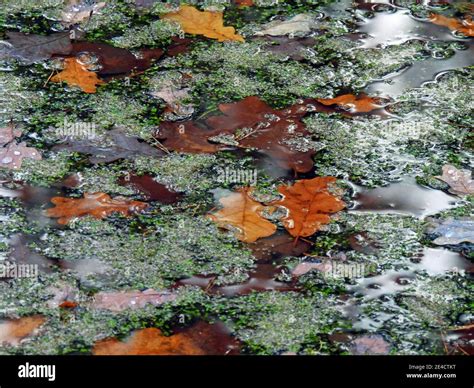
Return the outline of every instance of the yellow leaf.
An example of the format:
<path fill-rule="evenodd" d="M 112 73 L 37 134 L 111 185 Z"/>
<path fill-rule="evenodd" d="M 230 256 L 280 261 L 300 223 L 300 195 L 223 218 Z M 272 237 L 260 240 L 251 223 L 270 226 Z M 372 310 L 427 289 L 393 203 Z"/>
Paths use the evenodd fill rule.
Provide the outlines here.
<path fill-rule="evenodd" d="M 75 58 L 65 58 L 64 70 L 53 77 L 51 79 L 52 82 L 61 82 L 63 81 L 67 83 L 71 86 L 77 86 L 81 88 L 84 92 L 89 93 L 96 93 L 96 85 L 104 84 L 104 82 L 98 78 L 97 74 L 86 69 L 86 67 L 78 62 Z"/>
<path fill-rule="evenodd" d="M 229 226 L 237 229 L 236 237 L 240 240 L 246 242 L 253 242 L 262 237 L 266 237 L 272 235 L 276 230 L 276 226 L 261 216 L 260 213 L 264 207 L 259 203 L 248 196 L 249 188 L 244 188 L 225 197 L 219 200 L 224 208 L 210 215 L 209 218 L 218 223 L 219 226 L 229 229 Z"/>
<path fill-rule="evenodd" d="M 243 36 L 235 33 L 235 29 L 232 27 L 224 27 L 223 14 L 222 12 L 199 11 L 195 7 L 189 6 L 182 6 L 179 11 L 167 14 L 161 17 L 164 19 L 176 21 L 186 33 L 198 35 L 203 35 L 209 38 L 216 39 L 220 42 L 230 40 L 244 42 Z"/>

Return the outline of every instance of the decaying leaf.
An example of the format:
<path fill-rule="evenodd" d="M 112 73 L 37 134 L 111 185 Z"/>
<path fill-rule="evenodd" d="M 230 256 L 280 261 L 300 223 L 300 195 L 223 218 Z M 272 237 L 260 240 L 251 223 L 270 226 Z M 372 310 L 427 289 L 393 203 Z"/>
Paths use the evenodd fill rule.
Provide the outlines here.
<path fill-rule="evenodd" d="M 306 100 L 301 103 L 282 110 L 274 110 L 256 96 L 251 96 L 237 102 L 219 105 L 219 110 L 224 114 L 217 116 L 212 116 L 203 122 L 186 121 L 181 123 L 173 122 L 163 122 L 154 136 L 169 150 L 192 153 L 213 153 L 230 147 L 230 143 L 235 147 L 256 149 L 268 156 L 284 169 L 292 169 L 297 172 L 309 172 L 313 166 L 313 161 L 312 157 L 315 153 L 315 146 L 309 138 L 310 134 L 300 119 L 314 108 L 313 100 Z M 223 144 L 214 144 L 218 142 Z"/>
<path fill-rule="evenodd" d="M 65 82 L 71 86 L 77 86 L 81 88 L 84 92 L 89 93 L 95 93 L 97 89 L 97 85 L 104 84 L 104 81 L 100 80 L 95 72 L 90 71 L 75 58 L 64 58 L 64 68 L 62 71 L 51 78 L 51 82 Z"/>
<path fill-rule="evenodd" d="M 9 143 L 17 137 L 21 136 L 22 132 L 14 127 L 15 126 L 6 126 L 8 127 L 0 128 L 0 146 L 3 146 Z"/>
<path fill-rule="evenodd" d="M 73 139 L 57 145 L 52 149 L 57 150 L 65 150 L 83 153 L 91 155 L 88 160 L 94 164 L 112 162 L 121 159 L 134 159 L 140 156 L 158 157 L 163 155 L 163 151 L 153 147 L 145 142 L 140 142 L 138 138 L 126 135 L 121 128 L 116 128 L 107 132 L 105 139 L 108 141 L 104 143 L 104 139 Z M 110 141 L 112 145 L 108 144 Z"/>
<path fill-rule="evenodd" d="M 449 28 L 450 30 L 459 32 L 466 36 L 470 36 L 470 37 L 474 36 L 474 23 L 472 17 L 468 16 L 461 20 L 454 18 L 447 17 L 440 14 L 432 13 L 430 15 L 429 21 L 435 24 Z"/>
<path fill-rule="evenodd" d="M 316 270 L 322 272 L 328 272 L 332 270 L 332 263 L 326 260 L 322 261 L 317 263 L 318 262 L 303 262 L 299 263 L 292 271 L 291 274 L 296 277 L 299 277 L 313 270 Z"/>
<path fill-rule="evenodd" d="M 239 7 L 249 7 L 254 5 L 254 4 L 253 0 L 235 0 L 235 4 Z"/>
<path fill-rule="evenodd" d="M 131 186 L 143 193 L 147 201 L 157 201 L 164 204 L 169 204 L 176 203 L 181 198 L 181 194 L 170 190 L 164 185 L 154 180 L 152 176 L 146 175 L 139 175 L 129 174 L 119 180 L 119 184 L 126 186 Z"/>
<path fill-rule="evenodd" d="M 103 309 L 117 312 L 129 309 L 133 309 L 142 308 L 149 304 L 156 306 L 175 300 L 177 295 L 168 291 L 156 291 L 152 289 L 148 289 L 144 291 L 129 291 L 107 292 L 100 292 L 95 295 L 92 304 L 92 308 Z"/>
<path fill-rule="evenodd" d="M 98 219 L 101 219 L 113 213 L 120 213 L 125 216 L 130 216 L 131 214 L 145 209 L 149 205 L 143 202 L 130 200 L 117 197 L 113 199 L 108 194 L 100 193 L 85 193 L 84 198 L 74 199 L 76 198 L 53 197 L 50 201 L 56 206 L 46 210 L 45 214 L 49 217 L 57 218 L 59 224 L 65 225 L 74 218 L 90 215 Z"/>
<path fill-rule="evenodd" d="M 246 242 L 253 242 L 262 237 L 266 237 L 272 235 L 276 230 L 276 226 L 261 216 L 261 212 L 264 208 L 260 203 L 253 200 L 249 195 L 249 188 L 243 188 L 219 200 L 223 207 L 222 209 L 209 215 L 209 218 L 217 223 L 221 227 L 229 229 L 236 229 L 236 237 L 240 240 Z"/>
<path fill-rule="evenodd" d="M 41 160 L 41 154 L 35 149 L 31 147 L 27 147 L 25 142 L 18 143 L 14 142 L 14 138 L 21 136 L 21 131 L 16 129 L 12 126 L 8 127 L 0 128 L 0 168 L 14 169 L 16 170 L 21 168 L 23 159 L 26 158 L 37 160 Z"/>
<path fill-rule="evenodd" d="M 355 355 L 381 355 L 388 354 L 390 350 L 390 344 L 385 341 L 381 335 L 364 335 L 357 338 L 353 341 L 351 349 L 351 353 Z"/>
<path fill-rule="evenodd" d="M 0 43 L 0 59 L 7 58 L 15 58 L 28 65 L 37 62 L 48 59 L 53 55 L 68 55 L 72 49 L 69 32 L 51 34 L 47 36 L 23 33 L 10 31 L 5 33 L 9 40 Z"/>
<path fill-rule="evenodd" d="M 324 105 L 328 106 L 333 105 L 337 105 L 343 109 L 350 111 L 352 113 L 366 113 L 382 107 L 377 99 L 368 96 L 363 94 L 357 96 L 350 94 L 346 94 L 330 99 L 318 99 L 317 101 Z"/>
<path fill-rule="evenodd" d="M 278 231 L 274 235 L 260 239 L 253 243 L 248 245 L 248 246 L 252 251 L 253 256 L 260 260 L 269 260 L 292 256 L 297 257 L 304 253 L 309 251 L 311 247 L 311 243 L 301 240 L 295 241 L 295 239 L 284 231 Z"/>
<path fill-rule="evenodd" d="M 315 177 L 317 178 L 299 180 L 292 186 L 283 185 L 278 188 L 284 199 L 274 202 L 275 205 L 282 206 L 287 209 L 287 214 L 282 220 L 287 231 L 294 237 L 307 237 L 312 235 L 321 228 L 321 226 L 330 222 L 330 214 L 342 210 L 345 206 L 344 202 L 328 191 L 333 183 L 337 180 L 333 177 Z"/>
<path fill-rule="evenodd" d="M 235 33 L 235 29 L 232 27 L 224 27 L 223 12 L 200 11 L 191 6 L 181 6 L 179 11 L 170 13 L 162 16 L 163 19 L 175 21 L 179 23 L 184 32 L 197 35 L 203 35 L 209 38 L 216 39 L 220 42 L 227 41 L 244 41 L 243 37 Z"/>
<path fill-rule="evenodd" d="M 305 59 L 304 52 L 309 50 L 311 48 L 316 44 L 316 40 L 312 37 L 292 38 L 285 36 L 278 36 L 274 37 L 268 36 L 264 36 L 266 37 L 260 38 L 269 43 L 264 46 L 266 50 L 276 54 L 280 54 L 291 58 L 298 61 Z"/>
<path fill-rule="evenodd" d="M 196 124 L 192 121 L 186 121 L 184 122 L 166 122 L 162 123 L 154 135 L 155 139 L 160 140 L 168 150 L 187 153 L 213 153 L 228 148 L 218 144 L 209 143 L 208 138 L 217 135 L 218 131 L 208 129 L 203 125 Z"/>
<path fill-rule="evenodd" d="M 0 344 L 7 344 L 13 346 L 17 346 L 21 340 L 33 334 L 35 330 L 39 328 L 45 321 L 45 317 L 38 315 L 28 316 L 13 320 L 4 321 L 0 323 Z"/>
<path fill-rule="evenodd" d="M 472 172 L 468 170 L 460 170 L 455 167 L 451 165 L 445 165 L 442 169 L 442 176 L 436 176 L 436 178 L 445 182 L 450 186 L 450 192 L 457 195 L 463 195 L 474 194 L 474 181 L 472 178 Z"/>
<path fill-rule="evenodd" d="M 279 20 L 273 21 L 265 25 L 263 30 L 256 32 L 255 35 L 260 36 L 264 35 L 277 36 L 299 34 L 305 34 L 310 33 L 312 29 L 316 27 L 315 17 L 311 15 L 307 14 L 298 14 L 287 20 Z"/>
<path fill-rule="evenodd" d="M 280 110 L 273 109 L 257 97 L 251 96 L 235 103 L 219 104 L 219 110 L 224 114 L 219 116 L 213 116 L 207 119 L 206 123 L 217 132 L 231 135 L 241 148 L 254 148 L 267 155 L 285 169 L 292 169 L 297 172 L 309 172 L 313 166 L 313 157 L 315 150 L 309 138 L 309 133 L 301 120 L 311 109 L 311 100 Z M 295 139 L 298 144 L 294 144 Z"/>
<path fill-rule="evenodd" d="M 185 86 L 186 81 L 189 77 L 182 75 L 179 80 L 170 79 L 163 82 L 157 90 L 153 90 L 150 94 L 154 97 L 164 100 L 167 104 L 167 108 L 164 114 L 166 120 L 176 121 L 190 118 L 194 111 L 193 105 L 188 103 L 182 102 L 189 98 L 191 89 Z"/>
<path fill-rule="evenodd" d="M 158 59 L 163 55 L 164 50 L 159 48 L 151 49 L 143 49 L 136 55 L 126 49 L 115 47 L 105 43 L 87 42 L 74 42 L 72 45 L 71 55 L 75 55 L 83 63 L 88 63 L 92 67 L 96 67 L 97 74 L 101 76 L 111 76 L 119 74 L 128 74 L 134 72 L 139 72 L 145 70 L 151 66 L 154 60 Z"/>
<path fill-rule="evenodd" d="M 240 346 L 239 342 L 230 336 L 220 323 L 210 324 L 200 321 L 196 324 L 170 336 L 164 336 L 162 332 L 156 328 L 148 328 L 136 331 L 124 342 L 114 339 L 107 339 L 97 342 L 93 349 L 93 355 L 215 355 L 238 354 Z"/>
<path fill-rule="evenodd" d="M 470 217 L 463 217 L 465 218 L 455 219 L 450 218 L 443 220 L 438 220 L 432 221 L 433 227 L 429 229 L 429 232 L 437 236 L 433 242 L 434 244 L 441 245 L 455 245 L 467 242 L 474 244 L 474 219 Z"/>

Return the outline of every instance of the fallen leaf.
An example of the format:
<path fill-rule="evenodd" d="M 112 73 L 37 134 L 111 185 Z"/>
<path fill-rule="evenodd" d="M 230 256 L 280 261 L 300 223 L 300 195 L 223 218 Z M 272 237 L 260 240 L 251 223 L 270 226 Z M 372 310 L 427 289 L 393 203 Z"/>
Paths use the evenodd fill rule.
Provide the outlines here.
<path fill-rule="evenodd" d="M 162 142 L 163 146 L 170 150 L 187 153 L 213 153 L 228 148 L 218 144 L 213 144 L 208 141 L 208 138 L 217 135 L 220 131 L 211 130 L 202 125 L 198 125 L 192 121 L 187 121 L 183 122 L 165 122 L 161 123 L 158 129 L 154 134 L 154 138 Z"/>
<path fill-rule="evenodd" d="M 3 146 L 9 143 L 17 137 L 21 136 L 22 132 L 14 127 L 15 126 L 7 126 L 9 127 L 0 128 L 0 146 Z"/>
<path fill-rule="evenodd" d="M 152 289 L 148 289 L 144 291 L 129 291 L 107 292 L 100 292 L 94 295 L 92 306 L 93 308 L 102 309 L 118 312 L 128 309 L 133 309 L 142 308 L 149 304 L 156 306 L 162 305 L 164 303 L 172 301 L 176 299 L 177 295 L 167 291 L 156 291 Z"/>
<path fill-rule="evenodd" d="M 75 56 L 83 62 L 89 62 L 97 67 L 97 73 L 101 76 L 110 76 L 120 74 L 127 74 L 133 72 L 138 72 L 146 70 L 152 65 L 153 61 L 158 59 L 163 55 L 164 50 L 159 48 L 151 49 L 143 49 L 136 55 L 126 49 L 115 47 L 105 43 L 87 42 L 74 42 L 72 45 L 71 55 Z"/>
<path fill-rule="evenodd" d="M 244 42 L 243 37 L 235 33 L 235 29 L 232 27 L 224 27 L 223 12 L 200 11 L 191 6 L 181 6 L 179 11 L 170 13 L 162 16 L 162 19 L 176 21 L 186 33 L 198 35 L 203 35 L 209 38 L 216 39 L 220 42 L 231 40 L 234 41 Z"/>
<path fill-rule="evenodd" d="M 0 149 L 0 168 L 16 169 L 16 170 L 21 168 L 22 163 L 25 158 L 37 160 L 41 160 L 42 158 L 40 153 L 36 149 L 31 147 L 27 147 L 25 142 L 17 143 L 12 142 L 7 145 L 1 148 Z"/>
<path fill-rule="evenodd" d="M 276 20 L 266 24 L 262 30 L 255 33 L 255 35 L 260 36 L 266 35 L 275 36 L 287 35 L 300 34 L 306 34 L 316 27 L 316 22 L 314 16 L 307 14 L 298 14 L 287 20 Z"/>
<path fill-rule="evenodd" d="M 432 221 L 432 226 L 428 232 L 437 236 L 432 242 L 437 245 L 455 245 L 467 242 L 474 244 L 474 219 L 469 217 L 458 219 L 449 218 L 444 220 L 436 220 Z"/>
<path fill-rule="evenodd" d="M 124 199 L 119 197 L 112 199 L 108 194 L 100 193 L 85 193 L 83 198 L 76 199 L 74 198 L 54 197 L 50 200 L 56 207 L 47 209 L 45 213 L 48 217 L 58 218 L 58 223 L 62 225 L 66 224 L 74 218 L 90 215 L 98 219 L 101 219 L 113 213 L 118 212 L 125 216 L 129 216 L 133 213 L 143 210 L 149 205 L 143 202 Z"/>
<path fill-rule="evenodd" d="M 156 328 L 148 328 L 136 331 L 124 342 L 118 340 L 113 338 L 100 341 L 96 343 L 92 351 L 93 355 L 218 355 L 239 354 L 240 343 L 228 334 L 228 330 L 220 323 L 210 324 L 200 321 L 199 322 L 170 336 L 164 336 L 162 332 Z"/>
<path fill-rule="evenodd" d="M 267 155 L 278 163 L 281 167 L 303 173 L 311 170 L 313 166 L 313 161 L 312 157 L 315 153 L 315 148 L 309 138 L 310 134 L 301 120 L 311 109 L 311 100 L 307 100 L 302 103 L 280 110 L 274 110 L 256 96 L 251 96 L 237 102 L 228 104 L 220 104 L 219 109 L 224 115 L 210 117 L 206 121 L 207 125 L 215 131 L 224 134 L 230 134 L 239 146 L 243 148 L 254 148 Z"/>
<path fill-rule="evenodd" d="M 385 355 L 389 353 L 390 349 L 390 344 L 386 342 L 382 336 L 378 335 L 366 335 L 358 337 L 354 340 L 351 349 L 351 353 L 355 355 Z"/>
<path fill-rule="evenodd" d="M 81 88 L 84 92 L 89 93 L 96 93 L 97 85 L 104 84 L 104 81 L 100 80 L 95 72 L 90 71 L 75 58 L 64 58 L 64 68 L 62 71 L 51 78 L 51 82 L 65 82 L 71 86 L 77 86 Z"/>
<path fill-rule="evenodd" d="M 352 113 L 366 113 L 382 107 L 377 99 L 368 96 L 363 94 L 357 96 L 350 94 L 346 94 L 330 99 L 318 99 L 317 101 L 322 104 L 328 106 L 333 105 L 337 105 L 343 109 L 348 110 Z"/>
<path fill-rule="evenodd" d="M 5 36 L 9 37 L 7 41 L 3 41 L 0 47 L 0 59 L 7 58 L 15 58 L 28 65 L 36 62 L 43 61 L 50 58 L 54 55 L 69 55 L 72 49 L 69 32 L 51 34 L 47 36 L 8 31 Z"/>
<path fill-rule="evenodd" d="M 472 172 L 469 170 L 460 170 L 455 167 L 451 165 L 444 165 L 442 169 L 442 176 L 436 176 L 436 178 L 447 183 L 450 187 L 450 192 L 457 195 L 463 195 L 474 194 L 474 181 L 472 178 Z"/>
<path fill-rule="evenodd" d="M 296 277 L 299 277 L 313 270 L 316 270 L 322 272 L 330 272 L 332 269 L 332 265 L 329 261 L 325 260 L 323 261 L 318 263 L 314 262 L 302 262 L 298 264 L 297 265 L 292 271 L 291 274 Z"/>
<path fill-rule="evenodd" d="M 257 239 L 271 235 L 276 231 L 276 226 L 261 216 L 261 212 L 264 206 L 252 199 L 249 195 L 249 188 L 243 188 L 219 200 L 223 207 L 222 209 L 209 215 L 209 218 L 215 222 L 221 227 L 229 229 L 237 229 L 236 236 L 239 240 L 250 243 L 256 241 Z"/>
<path fill-rule="evenodd" d="M 265 42 L 269 42 L 264 47 L 266 51 L 287 56 L 297 61 L 305 60 L 304 52 L 311 48 L 316 44 L 316 40 L 312 37 L 294 38 L 290 38 L 285 36 L 277 37 L 268 37 L 262 38 Z"/>
<path fill-rule="evenodd" d="M 186 78 L 183 74 L 179 80 L 170 79 L 165 81 L 158 90 L 154 90 L 149 94 L 155 97 L 161 99 L 167 103 L 167 108 L 164 114 L 165 119 L 171 121 L 181 120 L 190 118 L 194 112 L 194 108 L 192 104 L 182 102 L 189 98 L 191 89 L 188 87 L 184 86 L 186 82 Z"/>
<path fill-rule="evenodd" d="M 165 185 L 161 184 L 154 180 L 152 176 L 146 175 L 137 175 L 129 174 L 119 180 L 119 184 L 126 186 L 132 186 L 145 195 L 147 201 L 157 201 L 164 204 L 169 204 L 176 203 L 181 197 L 181 195 L 168 189 Z"/>
<path fill-rule="evenodd" d="M 287 209 L 287 215 L 282 218 L 284 226 L 289 233 L 294 237 L 307 237 L 312 235 L 321 228 L 322 225 L 330 222 L 330 214 L 342 210 L 345 206 L 344 202 L 328 191 L 330 187 L 337 179 L 333 177 L 318 177 L 311 179 L 305 179 L 297 181 L 293 186 L 282 185 L 277 188 L 284 198 L 272 204 L 282 206 Z"/>
<path fill-rule="evenodd" d="M 253 243 L 248 245 L 248 246 L 252 251 L 253 256 L 260 260 L 269 260 L 292 256 L 297 257 L 306 252 L 311 248 L 311 244 L 300 239 L 295 242 L 295 239 L 284 231 L 279 231 L 271 236 L 260 239 Z"/>
<path fill-rule="evenodd" d="M 443 26 L 449 28 L 450 30 L 459 32 L 466 36 L 470 37 L 474 36 L 474 23 L 471 16 L 467 16 L 461 20 L 454 18 L 447 17 L 440 14 L 432 13 L 430 15 L 429 21 L 437 25 Z"/>
<path fill-rule="evenodd" d="M 121 128 L 117 128 L 108 131 L 104 139 L 73 139 L 57 145 L 53 147 L 53 150 L 65 150 L 87 154 L 91 155 L 88 160 L 94 164 L 112 162 L 121 159 L 134 159 L 140 156 L 158 157 L 163 155 L 163 151 L 149 145 L 148 143 L 140 141 L 135 137 L 126 135 Z M 113 145 L 104 145 L 104 140 L 110 141 Z"/>
<path fill-rule="evenodd" d="M 38 315 L 28 316 L 13 320 L 4 321 L 0 323 L 0 344 L 7 344 L 13 346 L 17 346 L 21 340 L 33 334 L 35 330 L 41 326 L 45 321 L 45 317 Z"/>

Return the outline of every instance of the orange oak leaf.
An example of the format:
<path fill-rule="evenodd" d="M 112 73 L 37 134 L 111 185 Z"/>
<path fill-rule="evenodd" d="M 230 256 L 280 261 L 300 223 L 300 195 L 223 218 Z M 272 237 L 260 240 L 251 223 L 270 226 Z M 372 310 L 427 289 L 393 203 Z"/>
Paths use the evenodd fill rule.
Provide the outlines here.
<path fill-rule="evenodd" d="M 231 337 L 224 329 L 220 323 L 210 324 L 200 321 L 192 326 L 170 336 L 165 336 L 158 328 L 148 328 L 136 331 L 124 342 L 114 338 L 105 339 L 97 342 L 94 347 L 92 353 L 95 355 L 213 355 L 238 354 L 240 345 L 237 340 Z"/>
<path fill-rule="evenodd" d="M 346 94 L 330 99 L 318 99 L 317 101 L 322 104 L 328 106 L 333 105 L 337 105 L 340 107 L 353 113 L 366 113 L 382 107 L 379 103 L 377 99 L 368 96 L 363 94 L 357 96 L 350 94 Z"/>
<path fill-rule="evenodd" d="M 181 6 L 179 11 L 170 13 L 162 16 L 163 19 L 175 21 L 179 23 L 184 32 L 197 35 L 203 35 L 209 38 L 216 39 L 220 42 L 227 41 L 234 41 L 245 42 L 242 36 L 235 33 L 235 29 L 232 27 L 224 27 L 223 14 L 222 12 L 201 11 L 192 6 Z"/>
<path fill-rule="evenodd" d="M 220 199 L 223 208 L 220 210 L 209 215 L 209 218 L 215 222 L 221 227 L 228 229 L 236 229 L 236 236 L 239 240 L 250 243 L 255 241 L 260 238 L 272 235 L 276 230 L 276 226 L 272 223 L 261 216 L 261 212 L 265 207 L 253 199 L 249 196 L 250 188 L 243 188 L 238 191 L 230 194 L 230 195 Z"/>
<path fill-rule="evenodd" d="M 77 86 L 81 88 L 85 93 L 95 93 L 97 89 L 97 85 L 105 84 L 103 83 L 105 82 L 98 78 L 97 74 L 91 71 L 87 70 L 87 68 L 76 60 L 76 58 L 64 58 L 64 70 L 59 73 L 51 78 L 51 82 L 61 82 L 63 81 L 67 83 L 71 86 Z"/>
<path fill-rule="evenodd" d="M 113 213 L 118 212 L 128 217 L 131 213 L 143 210 L 149 205 L 143 202 L 124 199 L 118 197 L 112 199 L 109 195 L 99 192 L 97 193 L 85 193 L 84 198 L 74 199 L 76 198 L 53 197 L 50 201 L 57 206 L 46 210 L 46 216 L 54 218 L 58 218 L 58 223 L 64 225 L 74 218 L 90 215 L 98 219 L 103 218 Z"/>
<path fill-rule="evenodd" d="M 311 179 L 305 179 L 297 181 L 293 186 L 282 185 L 278 189 L 284 198 L 272 204 L 281 206 L 287 209 L 287 215 L 282 219 L 285 229 L 294 237 L 307 237 L 312 235 L 319 230 L 322 225 L 330 222 L 330 214 L 342 210 L 345 206 L 344 202 L 333 194 L 329 192 L 330 187 L 337 179 L 333 177 L 318 177 Z"/>
<path fill-rule="evenodd" d="M 465 35 L 470 37 L 474 36 L 474 23 L 471 16 L 465 18 L 461 20 L 454 18 L 447 17 L 436 13 L 431 13 L 430 16 L 429 21 L 435 24 L 449 28 L 450 30 L 459 32 Z"/>
<path fill-rule="evenodd" d="M 38 315 L 28 316 L 13 320 L 8 320 L 0 323 L 0 345 L 5 343 L 14 346 L 18 345 L 21 340 L 26 337 L 30 335 L 40 326 L 45 322 L 45 317 Z"/>

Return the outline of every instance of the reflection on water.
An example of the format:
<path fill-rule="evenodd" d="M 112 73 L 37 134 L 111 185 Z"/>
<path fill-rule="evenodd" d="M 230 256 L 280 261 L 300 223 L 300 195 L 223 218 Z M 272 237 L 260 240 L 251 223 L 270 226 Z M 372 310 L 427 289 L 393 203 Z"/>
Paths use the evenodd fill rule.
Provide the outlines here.
<path fill-rule="evenodd" d="M 414 178 L 406 178 L 403 182 L 390 184 L 389 186 L 372 189 L 366 189 L 360 188 L 355 197 L 356 204 L 352 211 L 359 212 L 372 212 L 394 214 L 404 214 L 423 217 L 454 207 L 454 202 L 456 198 L 438 190 L 424 188 L 416 184 Z"/>

